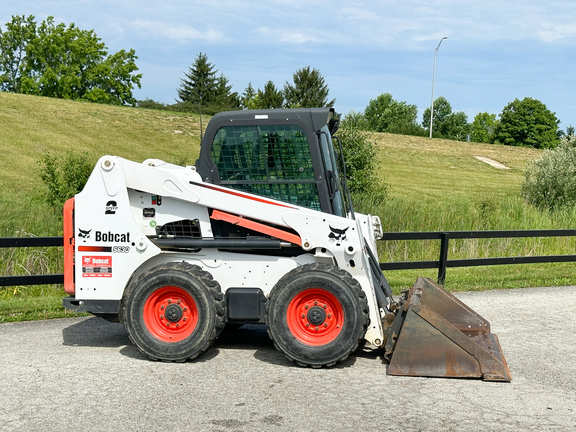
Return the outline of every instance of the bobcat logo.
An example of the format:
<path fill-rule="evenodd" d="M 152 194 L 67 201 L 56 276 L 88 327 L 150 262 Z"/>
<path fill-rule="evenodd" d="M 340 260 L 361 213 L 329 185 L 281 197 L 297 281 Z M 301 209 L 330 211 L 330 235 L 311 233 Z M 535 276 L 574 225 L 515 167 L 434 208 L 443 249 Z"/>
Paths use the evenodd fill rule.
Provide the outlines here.
<path fill-rule="evenodd" d="M 92 230 L 85 230 L 79 229 L 79 232 L 78 237 L 84 239 L 84 242 L 85 240 L 90 238 L 90 234 Z"/>
<path fill-rule="evenodd" d="M 349 228 L 348 226 L 344 229 L 333 228 L 332 226 L 329 226 L 331 231 L 330 235 L 329 233 L 329 238 L 331 242 L 336 242 L 336 246 L 340 246 L 341 242 L 346 241 L 347 237 L 346 236 L 346 232 Z"/>

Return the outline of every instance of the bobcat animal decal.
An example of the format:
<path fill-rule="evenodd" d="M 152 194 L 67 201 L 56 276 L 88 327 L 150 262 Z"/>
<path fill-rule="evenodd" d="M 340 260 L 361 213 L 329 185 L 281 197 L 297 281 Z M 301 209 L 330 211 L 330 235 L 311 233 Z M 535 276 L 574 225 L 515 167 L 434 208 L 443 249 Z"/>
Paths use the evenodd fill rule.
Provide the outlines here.
<path fill-rule="evenodd" d="M 89 239 L 90 238 L 90 234 L 92 230 L 85 230 L 79 229 L 79 232 L 78 237 L 84 239 L 85 242 L 85 239 Z"/>
<path fill-rule="evenodd" d="M 346 241 L 346 231 L 347 231 L 349 227 L 347 227 L 344 229 L 340 229 L 329 226 L 331 231 L 329 235 L 330 241 L 335 242 L 337 246 L 340 246 L 341 242 Z"/>

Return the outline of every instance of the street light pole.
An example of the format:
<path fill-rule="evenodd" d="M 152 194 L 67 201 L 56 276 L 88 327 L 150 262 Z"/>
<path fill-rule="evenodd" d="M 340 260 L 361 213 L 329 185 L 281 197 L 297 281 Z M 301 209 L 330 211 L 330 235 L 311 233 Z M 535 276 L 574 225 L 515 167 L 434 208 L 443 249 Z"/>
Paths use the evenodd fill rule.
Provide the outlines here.
<path fill-rule="evenodd" d="M 435 76 L 436 60 L 436 56 L 438 51 L 441 44 L 444 39 L 447 39 L 447 37 L 443 37 L 439 42 L 435 50 L 434 55 L 433 77 L 432 84 L 432 95 L 431 99 L 430 118 L 430 138 L 432 138 L 433 126 L 433 118 L 434 96 L 434 88 Z"/>

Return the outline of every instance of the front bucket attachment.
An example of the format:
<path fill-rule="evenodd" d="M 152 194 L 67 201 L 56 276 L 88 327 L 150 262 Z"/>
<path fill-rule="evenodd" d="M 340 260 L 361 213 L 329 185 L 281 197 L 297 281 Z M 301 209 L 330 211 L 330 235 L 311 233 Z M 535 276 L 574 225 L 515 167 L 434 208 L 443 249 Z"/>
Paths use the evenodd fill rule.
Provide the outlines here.
<path fill-rule="evenodd" d="M 388 338 L 385 347 L 385 358 L 389 361 L 388 374 L 395 375 L 437 377 L 479 378 L 491 381 L 511 381 L 511 376 L 496 335 L 489 332 L 491 324 L 439 285 L 426 278 L 419 278 L 414 286 L 410 289 L 402 306 L 388 331 Z"/>

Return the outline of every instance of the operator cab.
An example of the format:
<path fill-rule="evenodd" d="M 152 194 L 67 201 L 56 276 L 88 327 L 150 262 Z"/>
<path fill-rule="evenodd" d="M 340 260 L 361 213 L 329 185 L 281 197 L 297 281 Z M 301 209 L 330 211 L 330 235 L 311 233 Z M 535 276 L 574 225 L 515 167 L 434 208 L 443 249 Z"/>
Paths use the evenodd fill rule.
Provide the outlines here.
<path fill-rule="evenodd" d="M 339 127 L 339 117 L 332 108 L 315 108 L 313 109 L 261 110 L 232 111 L 217 114 L 210 121 L 203 139 L 199 158 L 196 163 L 196 169 L 204 181 L 335 215 L 345 217 L 347 212 L 342 190 L 338 166 L 331 137 Z"/>

